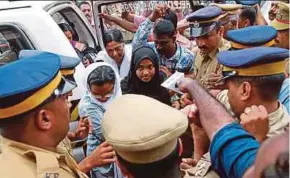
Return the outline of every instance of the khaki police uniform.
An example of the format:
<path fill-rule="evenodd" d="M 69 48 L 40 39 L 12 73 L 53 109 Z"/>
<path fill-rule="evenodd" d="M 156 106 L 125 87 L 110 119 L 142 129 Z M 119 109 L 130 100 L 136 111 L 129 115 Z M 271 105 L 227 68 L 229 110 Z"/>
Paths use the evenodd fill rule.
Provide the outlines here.
<path fill-rule="evenodd" d="M 288 2 L 288 4 L 283 2 L 279 2 L 277 3 L 278 7 L 278 11 L 275 19 L 271 22 L 271 26 L 273 26 L 276 30 L 280 31 L 278 30 L 285 30 L 289 29 L 289 11 L 290 7 Z"/>
<path fill-rule="evenodd" d="M 270 129 L 267 135 L 267 137 L 272 137 L 281 133 L 285 132 L 285 130 L 289 125 L 289 116 L 287 111 L 285 107 L 280 103 L 280 105 L 278 109 L 274 112 L 269 114 L 269 119 Z M 219 178 L 218 174 L 213 170 L 212 171 L 210 157 L 209 153 L 206 153 L 198 162 L 196 166 L 190 169 L 183 171 L 186 173 L 185 174 L 184 178 Z M 230 106 L 230 105 L 228 101 L 227 92 L 229 91 L 225 90 L 224 89 L 217 97 L 221 104 L 223 104 L 232 115 L 233 113 Z"/>
<path fill-rule="evenodd" d="M 188 20 L 191 31 L 191 38 L 200 38 L 206 35 L 220 26 L 220 21 L 225 15 L 220 7 L 214 6 L 209 6 L 198 10 L 188 15 L 186 20 Z M 202 84 L 207 87 L 207 82 L 209 78 L 212 73 L 217 73 L 221 72 L 222 67 L 217 61 L 216 56 L 219 52 L 227 50 L 231 47 L 229 42 L 222 38 L 217 47 L 213 51 L 208 54 L 202 54 L 198 49 L 194 61 L 194 70 L 195 78 Z"/>
<path fill-rule="evenodd" d="M 69 80 L 74 80 L 73 74 L 74 76 L 76 66 L 80 64 L 81 60 L 79 58 L 64 56 L 59 55 L 61 62 L 60 73 L 61 71 L 62 76 L 68 79 Z M 30 57 L 34 57 L 44 53 L 43 51 L 35 50 L 21 50 L 19 54 L 19 59 Z M 73 156 L 73 149 L 71 143 L 71 142 L 68 137 L 65 137 L 63 141 L 59 144 L 59 147 L 63 147 L 65 151 L 66 150 L 68 151 L 66 152 L 72 156 Z M 73 101 L 71 109 L 70 107 L 71 113 L 71 121 L 75 121 L 78 120 L 78 111 L 77 107 L 79 102 L 79 100 L 74 100 L 76 101 Z M 75 81 L 70 81 L 73 82 Z"/>
<path fill-rule="evenodd" d="M 60 142 L 59 147 L 62 147 L 65 151 L 66 149 L 67 153 L 73 157 L 73 149 L 71 143 L 71 142 L 68 137 L 64 137 L 66 138 Z"/>
<path fill-rule="evenodd" d="M 222 65 L 219 64 L 216 57 L 217 53 L 228 50 L 231 46 L 230 44 L 227 40 L 223 39 L 222 39 L 217 48 L 208 55 L 201 54 L 198 49 L 198 51 L 195 60 L 194 67 L 196 79 L 201 82 L 205 87 L 206 85 L 206 83 L 212 73 L 221 73 L 222 69 Z"/>
<path fill-rule="evenodd" d="M 224 65 L 223 70 L 223 79 L 227 79 L 229 80 L 234 76 L 245 76 L 249 77 L 282 74 L 284 71 L 283 60 L 289 56 L 289 51 L 284 49 L 279 48 L 263 47 L 257 47 L 235 51 L 221 52 L 217 57 L 219 62 Z M 270 129 L 267 135 L 269 138 L 280 133 L 284 132 L 289 123 L 289 116 L 284 106 L 280 102 L 279 108 L 268 116 L 269 118 Z M 208 152 L 202 159 L 198 161 L 197 166 L 186 171 L 187 178 L 194 177 L 207 177 L 211 178 L 217 176 L 211 168 L 210 157 Z M 233 115 L 230 104 L 228 101 L 228 90 L 225 90 L 217 95 L 217 98 L 228 110 Z M 273 55 L 275 55 L 275 62 L 268 59 L 269 57 L 273 59 Z"/>
<path fill-rule="evenodd" d="M 67 154 L 67 151 L 59 147 L 56 152 L 47 151 L 42 149 L 18 142 L 13 141 L 2 137 L 2 152 L 0 156 L 1 177 L 10 178 L 25 177 L 34 178 L 87 178 L 87 176 L 79 170 L 77 164 L 71 156 Z"/>
<path fill-rule="evenodd" d="M 267 137 L 271 137 L 284 132 L 287 127 L 288 127 L 289 123 L 289 115 L 286 109 L 283 104 L 279 103 L 279 108 L 275 111 L 271 113 L 270 112 L 268 116 L 269 118 L 270 129 L 267 135 Z M 228 90 L 225 90 L 223 91 L 217 95 L 217 99 L 221 102 L 220 103 L 224 105 L 230 113 L 233 113 L 230 105 L 228 101 L 228 95 L 227 97 Z"/>
<path fill-rule="evenodd" d="M 230 22 L 234 21 L 238 22 L 239 15 L 240 9 L 244 6 L 240 4 L 227 4 L 211 3 L 210 6 L 216 6 L 221 8 L 223 12 L 224 16 L 220 19 L 221 24 L 224 26 L 224 35 L 226 35 L 229 30 L 237 29 L 236 28 L 236 26 L 232 26 L 234 25 Z"/>

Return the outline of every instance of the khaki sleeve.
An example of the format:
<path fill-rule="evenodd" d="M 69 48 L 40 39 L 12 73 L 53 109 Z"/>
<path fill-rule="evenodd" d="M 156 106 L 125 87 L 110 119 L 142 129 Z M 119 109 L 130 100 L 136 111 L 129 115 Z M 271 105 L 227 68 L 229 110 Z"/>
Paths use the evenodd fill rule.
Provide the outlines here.
<path fill-rule="evenodd" d="M 232 116 L 234 117 L 235 116 L 233 112 L 230 104 L 228 99 L 228 95 L 226 94 L 228 94 L 228 90 L 224 90 L 222 91 L 217 95 L 216 99 L 223 105 L 224 105 L 224 106 L 231 115 Z"/>

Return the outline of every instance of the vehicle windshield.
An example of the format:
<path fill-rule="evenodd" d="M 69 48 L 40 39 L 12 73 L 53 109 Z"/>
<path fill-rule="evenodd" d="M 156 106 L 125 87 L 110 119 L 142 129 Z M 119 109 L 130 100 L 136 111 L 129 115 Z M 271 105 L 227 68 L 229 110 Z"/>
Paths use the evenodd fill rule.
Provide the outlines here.
<path fill-rule="evenodd" d="M 138 27 L 151 13 L 154 8 L 157 4 L 167 4 L 169 7 L 180 15 L 178 20 L 180 20 L 184 17 L 191 12 L 191 6 L 190 2 L 185 0 L 179 1 L 128 1 L 110 2 L 101 4 L 98 9 L 98 12 L 104 13 L 114 17 L 120 17 L 136 27 L 132 31 L 124 29 L 115 23 L 111 21 L 104 18 L 99 17 L 102 32 L 107 29 L 116 27 L 122 32 L 124 39 L 126 43 L 130 43 L 133 39 L 135 31 Z"/>
<path fill-rule="evenodd" d="M 97 31 L 99 31 L 99 37 L 102 38 L 105 30 L 112 28 L 117 28 L 122 32 L 126 45 L 131 43 L 138 28 L 146 19 L 151 13 L 154 8 L 157 4 L 166 4 L 176 13 L 178 18 L 178 22 L 185 18 L 188 14 L 201 8 L 202 7 L 207 6 L 214 1 L 197 0 L 193 1 L 186 0 L 172 1 L 121 1 L 104 1 L 102 2 L 94 1 L 95 14 L 96 20 L 99 24 Z M 190 29 L 188 28 L 186 29 L 182 29 L 182 35 L 190 39 Z M 121 25 L 113 21 L 111 17 L 116 17 L 121 19 Z M 261 2 L 261 8 L 263 12 L 267 12 L 268 9 L 264 10 L 265 9 L 264 2 Z M 235 1 L 224 1 L 229 4 L 235 3 Z M 178 28 L 183 25 L 181 23 L 176 27 Z M 103 14 L 108 15 L 105 19 Z M 263 13 L 264 17 L 266 15 Z"/>

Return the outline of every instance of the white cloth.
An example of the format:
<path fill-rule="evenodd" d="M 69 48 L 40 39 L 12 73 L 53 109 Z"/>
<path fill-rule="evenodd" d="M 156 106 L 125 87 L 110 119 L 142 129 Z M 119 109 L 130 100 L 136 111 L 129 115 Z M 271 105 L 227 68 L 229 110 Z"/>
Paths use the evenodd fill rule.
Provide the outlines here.
<path fill-rule="evenodd" d="M 95 62 L 100 60 L 105 62 L 111 65 L 117 71 L 119 75 L 121 80 L 127 76 L 129 72 L 131 63 L 132 50 L 132 46 L 130 45 L 125 45 L 124 50 L 124 55 L 123 60 L 119 71 L 118 66 L 114 59 L 113 59 L 109 56 L 105 50 L 99 52 L 96 58 L 95 57 Z"/>
<path fill-rule="evenodd" d="M 98 62 L 90 65 L 85 69 L 84 74 L 84 82 L 83 84 L 87 91 L 87 94 L 95 104 L 96 104 L 103 107 L 105 109 L 107 109 L 107 106 L 116 98 L 122 95 L 121 89 L 120 82 L 121 81 L 118 73 L 116 69 L 114 69 L 114 67 L 107 63 L 103 62 Z M 101 66 L 108 66 L 112 68 L 114 70 L 116 78 L 114 85 L 113 95 L 109 100 L 105 102 L 101 102 L 96 99 L 91 94 L 89 85 L 87 83 L 89 75 L 96 69 Z"/>

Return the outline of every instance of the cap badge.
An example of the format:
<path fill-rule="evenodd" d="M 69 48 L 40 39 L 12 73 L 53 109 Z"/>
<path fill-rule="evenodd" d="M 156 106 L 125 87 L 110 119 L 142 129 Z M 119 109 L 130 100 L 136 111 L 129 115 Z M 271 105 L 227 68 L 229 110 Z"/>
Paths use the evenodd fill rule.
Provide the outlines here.
<path fill-rule="evenodd" d="M 199 27 L 199 23 L 197 21 L 193 22 L 193 24 L 194 28 L 198 28 Z"/>

